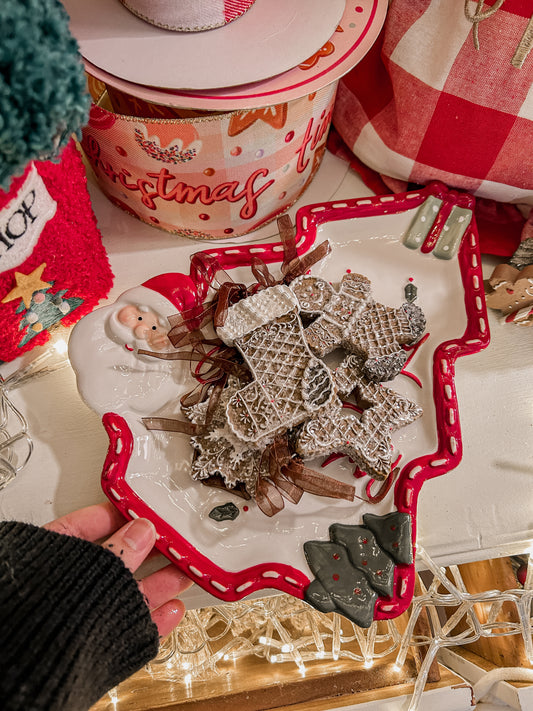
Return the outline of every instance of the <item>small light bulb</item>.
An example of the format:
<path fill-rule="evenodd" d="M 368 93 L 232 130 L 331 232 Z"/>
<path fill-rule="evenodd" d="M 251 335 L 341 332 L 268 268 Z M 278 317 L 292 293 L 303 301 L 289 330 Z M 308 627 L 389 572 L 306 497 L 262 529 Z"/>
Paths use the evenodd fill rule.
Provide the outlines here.
<path fill-rule="evenodd" d="M 58 354 L 63 355 L 67 353 L 68 349 L 68 347 L 67 342 L 63 339 L 59 339 L 54 345 L 54 347 Z"/>

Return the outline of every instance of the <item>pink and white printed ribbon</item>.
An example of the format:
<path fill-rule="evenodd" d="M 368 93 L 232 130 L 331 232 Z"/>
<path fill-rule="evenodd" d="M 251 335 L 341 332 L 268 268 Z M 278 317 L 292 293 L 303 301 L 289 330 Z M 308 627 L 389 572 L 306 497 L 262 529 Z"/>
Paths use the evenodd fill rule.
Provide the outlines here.
<path fill-rule="evenodd" d="M 171 30 L 193 32 L 207 30 L 226 25 L 244 14 L 253 4 L 256 0 L 121 0 L 122 4 L 135 15 L 154 25 Z"/>

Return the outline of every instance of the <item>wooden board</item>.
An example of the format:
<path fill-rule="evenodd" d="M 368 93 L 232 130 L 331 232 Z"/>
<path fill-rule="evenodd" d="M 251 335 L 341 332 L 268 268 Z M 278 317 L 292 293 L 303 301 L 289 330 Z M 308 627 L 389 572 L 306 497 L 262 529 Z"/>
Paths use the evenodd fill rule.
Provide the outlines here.
<path fill-rule="evenodd" d="M 474 594 L 491 590 L 498 590 L 503 591 L 520 588 L 510 557 L 495 559 L 465 564 L 457 566 L 469 593 Z M 483 637 L 465 647 L 471 652 L 499 666 L 514 667 L 529 666 L 522 637 L 518 635 L 496 637 Z M 506 622 L 519 623 L 519 617 L 516 607 L 510 603 L 505 603 L 497 618 L 502 623 L 502 629 Z M 487 603 L 475 604 L 476 613 L 482 623 L 487 622 L 487 617 L 490 607 Z M 445 612 L 449 617 L 455 612 L 455 608 L 445 608 Z M 463 621 L 456 627 L 457 631 L 465 629 L 467 625 Z"/>
<path fill-rule="evenodd" d="M 153 677 L 143 669 L 118 687 L 116 705 L 107 694 L 93 707 L 92 711 L 263 711 L 323 711 L 373 702 L 382 699 L 408 696 L 412 693 L 416 671 L 414 660 L 410 658 L 401 673 L 393 670 L 394 658 L 387 659 L 366 670 L 362 664 L 340 660 L 336 662 L 320 661 L 306 664 L 306 673 L 304 678 L 293 663 L 273 664 L 255 657 L 247 657 L 235 663 L 233 671 L 211 680 L 186 682 L 181 678 L 173 680 L 165 677 L 164 667 L 162 678 Z M 462 689 L 461 698 L 470 698 L 470 688 L 465 692 L 464 680 L 441 666 L 441 681 L 426 684 L 426 691 Z M 448 711 L 456 709 L 447 700 L 443 707 Z M 432 700 L 431 708 L 437 708 Z M 457 708 L 469 708 L 467 704 Z"/>

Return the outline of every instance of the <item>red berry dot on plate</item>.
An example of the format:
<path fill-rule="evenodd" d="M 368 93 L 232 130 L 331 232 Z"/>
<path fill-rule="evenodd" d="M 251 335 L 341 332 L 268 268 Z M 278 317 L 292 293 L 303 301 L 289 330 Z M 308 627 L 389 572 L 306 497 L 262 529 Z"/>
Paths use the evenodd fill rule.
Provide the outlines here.
<path fill-rule="evenodd" d="M 199 219 L 206 221 L 210 219 L 210 217 L 209 215 L 205 213 L 201 213 L 200 215 L 199 213 Z"/>
<path fill-rule="evenodd" d="M 368 565 L 368 561 L 366 560 L 362 560 L 362 564 L 363 566 L 367 566 Z"/>
<path fill-rule="evenodd" d="M 399 547 L 399 543 L 398 542 L 394 542 L 393 544 L 393 548 L 397 548 Z"/>
<path fill-rule="evenodd" d="M 359 6 L 356 6 L 355 11 L 359 13 L 362 13 L 364 11 L 363 7 Z"/>
<path fill-rule="evenodd" d="M 390 528 L 391 531 L 395 531 L 396 529 L 396 525 L 391 525 Z"/>
<path fill-rule="evenodd" d="M 353 593 L 357 595 L 361 594 L 361 588 L 357 587 L 355 589 L 354 587 Z"/>
<path fill-rule="evenodd" d="M 239 156 L 242 152 L 242 148 L 239 146 L 235 146 L 230 152 L 231 155 L 234 156 Z"/>
<path fill-rule="evenodd" d="M 527 576 L 527 565 L 522 563 L 523 564 L 520 564 L 516 572 L 517 579 L 520 584 L 523 585 L 525 584 Z"/>
<path fill-rule="evenodd" d="M 285 138 L 285 142 L 288 143 L 294 138 L 295 132 L 291 130 L 291 131 L 286 134 Z"/>
<path fill-rule="evenodd" d="M 243 511 L 247 512 L 249 509 L 249 507 L 247 506 L 243 506 Z"/>
<path fill-rule="evenodd" d="M 213 168 L 206 168 L 203 172 L 206 176 L 210 176 L 214 175 L 215 171 Z"/>
<path fill-rule="evenodd" d="M 368 540 L 369 539 L 366 538 L 362 539 L 362 543 L 365 544 L 369 543 L 368 542 Z"/>
<path fill-rule="evenodd" d="M 333 580 L 338 581 L 339 579 L 339 575 L 337 574 L 335 574 L 332 576 Z"/>
<path fill-rule="evenodd" d="M 159 224 L 159 219 L 153 216 L 150 216 L 150 220 L 155 224 Z"/>
<path fill-rule="evenodd" d="M 122 156 L 126 156 L 127 154 L 126 150 L 120 146 L 117 145 L 115 148 L 116 152 L 120 155 Z"/>
<path fill-rule="evenodd" d="M 225 228 L 224 231 L 225 234 L 232 234 L 234 232 L 233 228 Z"/>
<path fill-rule="evenodd" d="M 339 560 L 340 559 L 340 555 L 337 553 L 335 553 L 334 552 L 333 557 L 335 560 Z"/>
<path fill-rule="evenodd" d="M 346 273 L 349 273 L 347 274 L 351 273 L 351 269 L 346 269 Z"/>

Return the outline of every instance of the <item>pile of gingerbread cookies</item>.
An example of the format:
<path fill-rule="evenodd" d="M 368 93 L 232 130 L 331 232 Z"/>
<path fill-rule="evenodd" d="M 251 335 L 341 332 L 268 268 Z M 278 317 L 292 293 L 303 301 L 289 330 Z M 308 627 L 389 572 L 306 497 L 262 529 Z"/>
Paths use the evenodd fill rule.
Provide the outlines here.
<path fill-rule="evenodd" d="M 405 347 L 419 342 L 426 328 L 422 309 L 408 298 L 398 309 L 374 301 L 369 279 L 360 274 L 346 273 L 337 289 L 320 277 L 304 274 L 288 284 L 276 283 L 232 304 L 227 310 L 223 325 L 217 327 L 217 336 L 238 354 L 249 376 L 244 380 L 230 375 L 214 406 L 207 400 L 183 409 L 188 420 L 200 429 L 191 439 L 195 454 L 191 472 L 194 479 L 255 500 L 262 511 L 270 517 L 284 508 L 284 500 L 297 503 L 304 492 L 353 500 L 356 488 L 307 467 L 308 461 L 322 455 L 343 454 L 372 479 L 384 480 L 391 475 L 393 460 L 392 433 L 419 418 L 423 412 L 418 405 L 383 384 L 397 377 L 409 357 Z M 330 367 L 323 359 L 334 351 L 341 354 L 336 367 Z"/>

